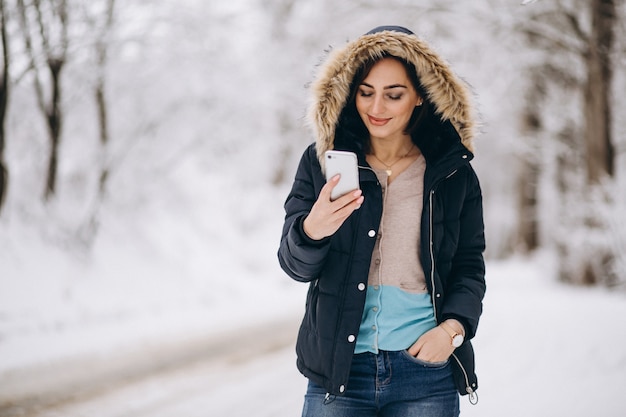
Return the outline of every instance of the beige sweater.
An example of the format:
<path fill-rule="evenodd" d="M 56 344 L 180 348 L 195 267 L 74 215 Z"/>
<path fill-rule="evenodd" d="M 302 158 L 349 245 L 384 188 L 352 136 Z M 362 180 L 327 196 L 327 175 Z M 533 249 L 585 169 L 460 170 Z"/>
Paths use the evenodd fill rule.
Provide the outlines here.
<path fill-rule="evenodd" d="M 424 159 L 421 154 L 418 159 L 397 176 L 391 184 L 388 183 L 388 177 L 385 171 L 374 170 L 382 186 L 383 192 L 383 213 L 379 230 L 373 253 L 368 279 L 368 284 L 372 286 L 384 285 L 397 287 L 408 293 L 423 293 L 427 292 L 424 273 L 419 257 L 420 228 L 423 199 L 423 182 L 426 165 Z"/>

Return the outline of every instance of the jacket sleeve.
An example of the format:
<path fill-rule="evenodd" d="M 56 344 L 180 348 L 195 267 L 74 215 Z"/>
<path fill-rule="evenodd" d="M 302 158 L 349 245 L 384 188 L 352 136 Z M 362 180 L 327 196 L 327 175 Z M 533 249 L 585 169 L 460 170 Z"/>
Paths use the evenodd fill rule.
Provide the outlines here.
<path fill-rule="evenodd" d="M 452 260 L 452 267 L 446 291 L 446 296 L 442 311 L 442 320 L 454 318 L 462 322 L 465 328 L 467 340 L 473 338 L 477 329 L 479 318 L 482 312 L 482 301 L 486 292 L 485 277 L 485 267 L 483 253 L 485 249 L 485 243 L 482 198 L 479 182 L 472 168 L 467 180 L 465 197 L 460 214 L 460 226 L 457 250 Z"/>
<path fill-rule="evenodd" d="M 286 212 L 278 254 L 280 266 L 289 276 L 298 281 L 307 282 L 316 279 L 324 264 L 330 245 L 330 237 L 317 241 L 310 239 L 303 230 L 303 222 L 310 211 L 318 196 L 321 189 L 325 182 L 321 173 L 321 168 L 317 159 L 314 146 L 310 146 L 303 155 L 300 161 L 292 188 L 286 200 L 284 207 Z"/>

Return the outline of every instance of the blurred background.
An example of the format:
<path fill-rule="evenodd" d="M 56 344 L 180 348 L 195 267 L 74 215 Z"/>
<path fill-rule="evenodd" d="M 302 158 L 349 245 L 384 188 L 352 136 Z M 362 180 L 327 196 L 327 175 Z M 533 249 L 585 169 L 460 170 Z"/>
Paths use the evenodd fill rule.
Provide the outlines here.
<path fill-rule="evenodd" d="M 603 382 L 601 372 L 587 381 L 612 396 L 626 381 L 625 349 L 604 351 L 606 343 L 618 348 L 626 339 L 623 322 L 626 300 L 626 6 L 624 0 L 485 0 L 480 2 L 387 0 L 157 0 L 0 0 L 1 37 L 0 80 L 0 415 L 29 415 L 72 397 L 91 381 L 118 381 L 123 369 L 133 378 L 207 357 L 220 358 L 243 344 L 241 337 L 253 338 L 262 352 L 288 346 L 287 367 L 295 369 L 291 344 L 304 301 L 305 286 L 290 281 L 278 267 L 276 259 L 285 199 L 301 153 L 313 139 L 304 119 L 308 98 L 308 85 L 327 52 L 381 24 L 405 25 L 430 43 L 471 87 L 480 121 L 474 164 L 483 186 L 487 242 L 488 282 L 502 298 L 491 303 L 492 328 L 485 322 L 485 343 L 512 320 L 552 323 L 571 321 L 579 307 L 581 321 L 565 327 L 577 334 L 609 320 L 585 353 L 612 359 L 619 372 Z M 566 333 L 549 347 L 550 364 L 562 351 Z M 51 415 L 119 415 L 95 410 Z M 606 415 L 625 409 L 613 396 Z M 186 411 L 150 415 L 221 415 Z M 547 300 L 532 298 L 539 293 L 559 294 Z M 580 358 L 574 356 L 558 370 L 569 368 Z M 291 398 L 298 413 L 300 397 Z M 275 410 L 262 415 L 290 415 Z M 487 370 L 502 371 L 497 363 Z M 537 306 L 550 304 L 548 313 Z"/>

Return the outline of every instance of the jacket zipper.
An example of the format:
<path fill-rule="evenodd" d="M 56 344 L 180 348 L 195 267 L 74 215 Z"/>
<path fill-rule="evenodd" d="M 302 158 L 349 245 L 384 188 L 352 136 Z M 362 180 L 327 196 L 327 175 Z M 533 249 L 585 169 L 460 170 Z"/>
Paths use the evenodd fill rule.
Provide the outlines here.
<path fill-rule="evenodd" d="M 435 187 L 430 191 L 429 198 L 429 250 L 431 265 L 430 278 L 431 276 L 431 285 L 432 291 L 431 296 L 435 318 L 437 318 L 437 310 L 435 296 L 436 291 L 434 277 L 435 267 L 434 256 L 433 227 L 434 223 L 433 218 L 433 198 L 435 191 Z"/>
<path fill-rule="evenodd" d="M 431 190 L 429 196 L 429 248 L 431 264 L 431 268 L 430 272 L 432 293 L 431 297 L 432 301 L 435 318 L 437 317 L 436 296 L 436 290 L 434 276 L 435 269 L 433 231 L 434 227 L 433 210 L 433 198 L 437 187 L 440 182 L 439 180 Z M 453 353 L 452 355 L 462 371 L 465 379 L 466 391 L 468 394 L 470 403 L 474 405 L 478 403 L 478 397 L 470 385 L 468 374 L 458 357 Z M 458 171 L 455 170 L 448 175 L 443 179 L 447 179 L 453 176 Z"/>
<path fill-rule="evenodd" d="M 430 275 L 432 292 L 431 295 L 435 318 L 437 318 L 436 295 L 436 291 L 434 277 L 435 268 L 434 253 L 434 248 L 433 231 L 434 227 L 433 212 L 433 198 L 436 190 L 440 182 L 453 176 L 453 175 L 459 170 L 455 169 L 443 179 L 437 182 L 433 187 L 430 192 L 429 197 L 429 249 L 431 265 Z"/>
<path fill-rule="evenodd" d="M 462 371 L 465 379 L 466 387 L 466 392 L 467 392 L 469 396 L 469 400 L 471 404 L 476 405 L 478 402 L 478 397 L 476 392 L 472 389 L 470 385 L 469 380 L 467 373 L 458 357 L 453 353 L 452 355 Z"/>

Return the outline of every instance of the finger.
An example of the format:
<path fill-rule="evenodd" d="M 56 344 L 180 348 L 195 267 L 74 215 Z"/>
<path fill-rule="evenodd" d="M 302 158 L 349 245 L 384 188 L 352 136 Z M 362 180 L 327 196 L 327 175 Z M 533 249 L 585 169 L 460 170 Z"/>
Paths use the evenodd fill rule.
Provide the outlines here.
<path fill-rule="evenodd" d="M 409 354 L 414 357 L 416 357 L 419 353 L 421 350 L 423 344 L 419 338 L 418 341 L 413 344 L 408 350 Z"/>
<path fill-rule="evenodd" d="M 354 202 L 355 206 L 354 210 L 358 210 L 361 206 L 364 200 L 364 197 L 362 196 L 359 198 Z"/>
<path fill-rule="evenodd" d="M 359 196 L 353 199 L 349 200 L 346 205 L 341 206 L 333 212 L 333 218 L 337 221 L 343 223 L 355 210 L 359 209 L 362 204 L 364 200 L 363 196 L 359 195 Z M 342 201 L 337 200 L 332 204 L 337 203 L 341 205 Z"/>
<path fill-rule="evenodd" d="M 340 207 L 340 209 L 348 206 L 352 203 L 359 199 L 362 195 L 362 190 L 358 189 L 357 189 L 342 196 L 335 200 L 333 203 Z"/>

